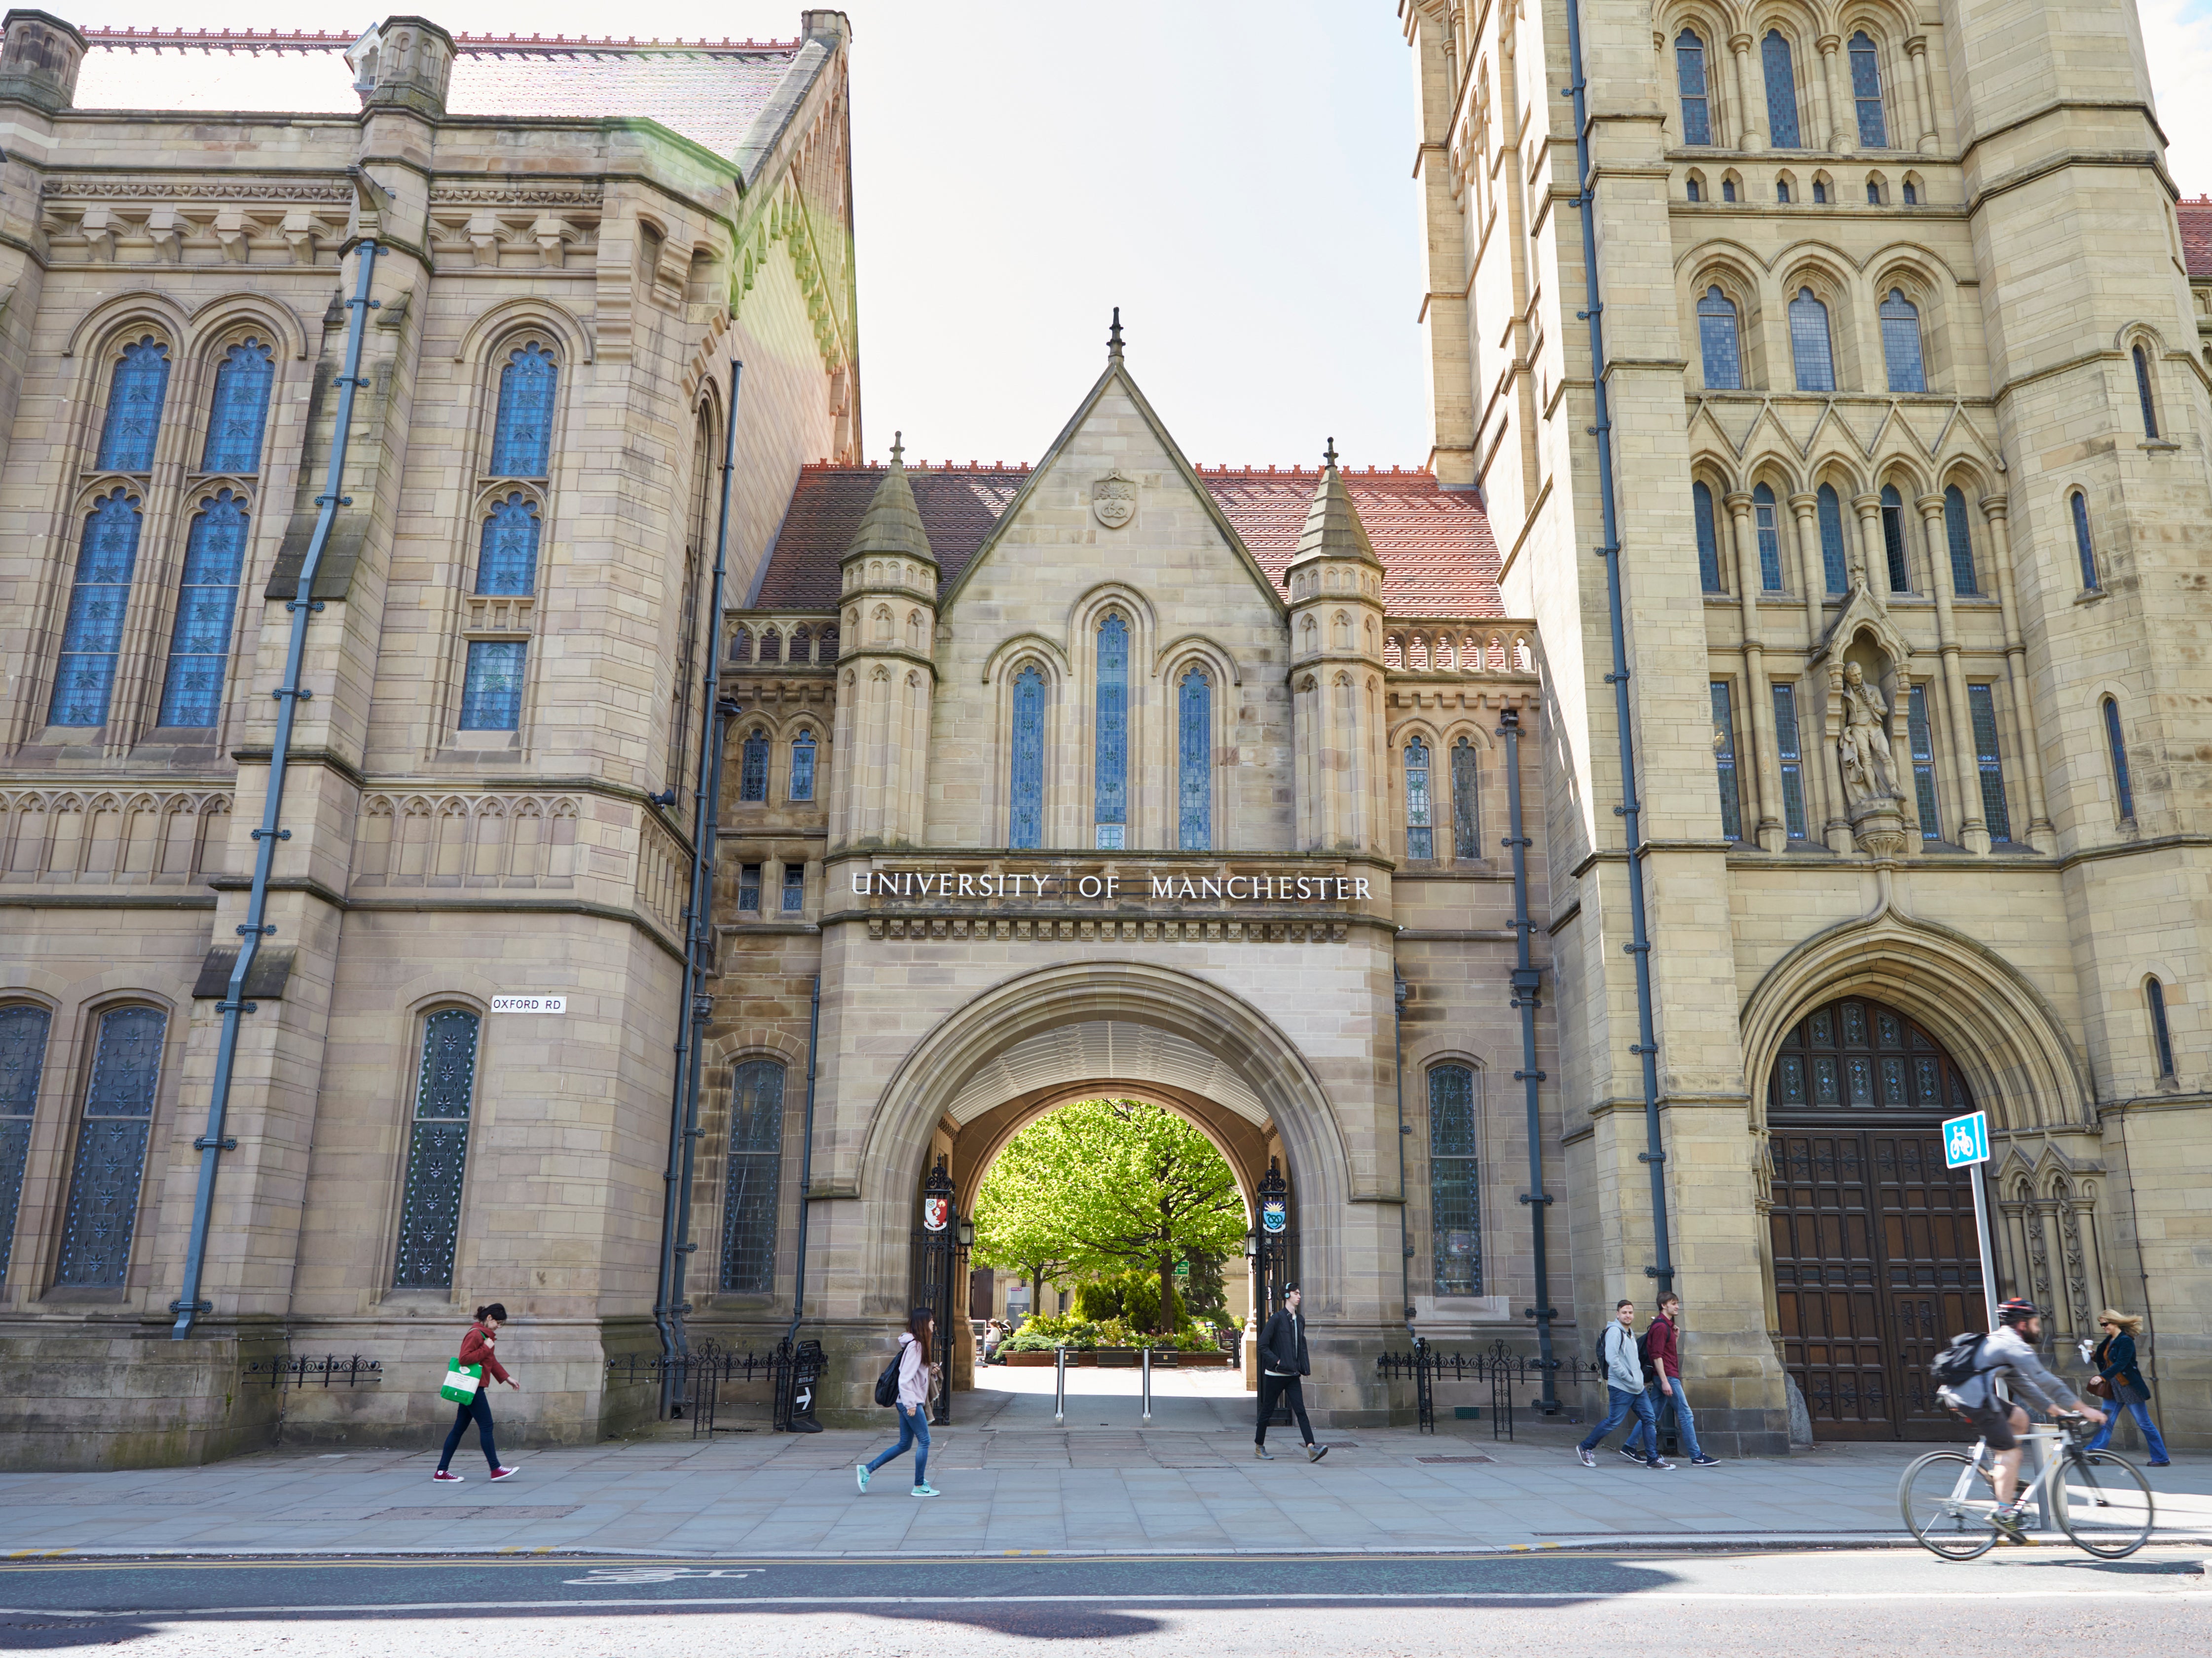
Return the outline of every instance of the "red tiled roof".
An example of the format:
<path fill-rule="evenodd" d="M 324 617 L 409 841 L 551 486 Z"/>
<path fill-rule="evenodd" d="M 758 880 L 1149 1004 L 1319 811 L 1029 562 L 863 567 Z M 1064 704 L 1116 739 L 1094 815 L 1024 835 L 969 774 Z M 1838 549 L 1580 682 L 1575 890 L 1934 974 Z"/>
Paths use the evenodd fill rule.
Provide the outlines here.
<path fill-rule="evenodd" d="M 2184 198 L 2176 204 L 2186 270 L 2191 277 L 2212 278 L 2212 195 L 2192 199 Z"/>
<path fill-rule="evenodd" d="M 1446 491 L 1424 470 L 1345 470 L 1343 478 L 1385 569 L 1385 605 L 1394 615 L 1496 616 L 1504 613 L 1496 587 L 1500 561 L 1482 506 L 1473 491 Z M 753 604 L 761 608 L 831 608 L 837 602 L 838 564 L 882 476 L 882 469 L 814 465 L 804 467 Z M 1030 473 L 1027 466 L 932 466 L 909 465 L 907 476 L 946 585 L 963 570 Z M 1200 479 L 1279 590 L 1321 475 L 1316 468 L 1198 467 Z"/>

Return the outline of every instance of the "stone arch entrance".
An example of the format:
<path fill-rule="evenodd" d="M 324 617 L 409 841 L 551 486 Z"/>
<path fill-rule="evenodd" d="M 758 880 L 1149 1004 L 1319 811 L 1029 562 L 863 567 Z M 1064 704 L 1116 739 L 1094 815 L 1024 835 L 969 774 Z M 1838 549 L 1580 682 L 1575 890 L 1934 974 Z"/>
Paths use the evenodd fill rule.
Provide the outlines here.
<path fill-rule="evenodd" d="M 1938 1126 L 1943 1119 L 1976 1109 L 1971 1088 L 1940 1040 L 1900 1009 L 1866 995 L 1846 995 L 1809 1009 L 1784 1031 L 1766 1076 L 1771 1267 L 1784 1365 L 1802 1393 L 1817 1439 L 1955 1439 L 1957 1425 L 1937 1400 L 1926 1367 L 1954 1332 L 1987 1327 L 1969 1175 L 1945 1168 Z"/>

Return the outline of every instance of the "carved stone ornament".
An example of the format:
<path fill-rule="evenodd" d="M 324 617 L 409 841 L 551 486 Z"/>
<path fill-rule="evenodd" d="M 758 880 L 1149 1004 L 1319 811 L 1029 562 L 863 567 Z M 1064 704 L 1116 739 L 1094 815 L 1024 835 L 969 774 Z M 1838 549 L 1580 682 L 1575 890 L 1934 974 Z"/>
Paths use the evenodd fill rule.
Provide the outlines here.
<path fill-rule="evenodd" d="M 1127 527 L 1134 518 L 1137 509 L 1137 485 L 1115 471 L 1095 481 L 1091 491 L 1091 509 L 1098 522 L 1107 528 L 1115 530 Z"/>

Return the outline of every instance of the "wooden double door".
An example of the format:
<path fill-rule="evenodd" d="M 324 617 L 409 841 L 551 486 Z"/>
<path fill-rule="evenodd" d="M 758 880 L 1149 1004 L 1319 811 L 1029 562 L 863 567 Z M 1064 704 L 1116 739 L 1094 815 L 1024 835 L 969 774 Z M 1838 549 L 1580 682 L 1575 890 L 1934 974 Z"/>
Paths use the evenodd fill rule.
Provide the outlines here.
<path fill-rule="evenodd" d="M 1830 1004 L 1799 1023 L 1777 1064 L 1770 1086 L 1771 1247 L 1784 1363 L 1802 1392 L 1817 1439 L 1950 1440 L 1966 1436 L 1936 1399 L 1928 1365 L 1955 1332 L 1987 1328 L 1970 1173 L 1946 1169 L 1938 1125 L 1943 1117 L 1972 1109 L 1957 1074 L 1932 1039 L 1898 1011 L 1862 997 Z"/>

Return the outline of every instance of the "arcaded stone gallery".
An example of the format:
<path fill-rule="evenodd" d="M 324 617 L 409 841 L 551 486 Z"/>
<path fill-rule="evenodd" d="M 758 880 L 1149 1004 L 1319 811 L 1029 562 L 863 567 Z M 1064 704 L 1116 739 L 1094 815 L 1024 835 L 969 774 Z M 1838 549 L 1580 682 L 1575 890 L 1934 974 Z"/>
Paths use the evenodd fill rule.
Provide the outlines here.
<path fill-rule="evenodd" d="M 866 460 L 854 278 L 849 180 L 847 19 L 809 10 L 794 40 L 663 44 L 456 37 L 411 16 L 354 35 L 152 35 L 10 12 L 0 58 L 0 1466 L 143 1466 L 285 1444 L 419 1442 L 466 1310 L 503 1300 L 532 1367 L 525 1436 L 581 1442 L 651 1420 L 664 1401 L 626 1361 L 690 1345 L 820 1342 L 823 1418 L 855 1420 L 908 1308 L 936 1300 L 964 1333 L 1006 1290 L 942 1263 L 998 1150 L 1043 1112 L 1107 1094 L 1182 1112 L 1228 1159 L 1259 1240 L 1245 1306 L 1304 1285 L 1318 1418 L 1342 1427 L 1411 1418 L 1412 1388 L 1376 1366 L 1409 1338 L 1582 1360 L 1616 1298 L 1685 1295 L 1684 1370 L 1709 1449 L 1786 1454 L 1794 1440 L 1948 1438 L 1925 1362 L 1985 1314 L 1968 1178 L 1944 1167 L 1938 1125 L 1986 1111 L 1996 1283 L 2048 1307 L 2058 1363 L 2106 1304 L 2146 1315 L 2156 1409 L 2179 1443 L 2212 1442 L 2207 1224 L 2205 565 L 2212 217 L 2167 178 L 2132 9 L 1588 7 L 1571 45 L 1563 9 L 1408 0 L 1398 21 L 1416 58 L 1425 296 L 1384 282 L 1353 303 L 1419 311 L 1434 405 L 1427 455 L 1338 458 L 1319 407 L 1312 452 L 1260 468 L 1194 464 L 1143 392 L 1143 320 L 1097 317 L 1098 373 L 1022 466 L 908 463 L 963 444 L 925 408 L 882 409 Z M 335 1353 L 377 1362 L 350 1386 L 277 1389 L 247 1380 Z"/>

